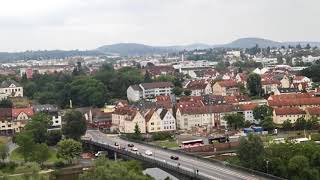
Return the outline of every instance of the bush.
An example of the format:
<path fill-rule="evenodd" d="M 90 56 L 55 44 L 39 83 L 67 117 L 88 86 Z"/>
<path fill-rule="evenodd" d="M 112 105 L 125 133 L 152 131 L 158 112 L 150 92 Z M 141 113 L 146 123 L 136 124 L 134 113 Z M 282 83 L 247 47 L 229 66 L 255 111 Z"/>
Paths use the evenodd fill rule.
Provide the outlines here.
<path fill-rule="evenodd" d="M 59 160 L 55 162 L 54 165 L 55 168 L 62 168 L 66 166 L 67 165 L 63 160 Z"/>
<path fill-rule="evenodd" d="M 54 146 L 61 140 L 62 136 L 62 132 L 59 130 L 52 130 L 54 131 L 49 131 L 48 133 L 47 142 L 46 142 L 48 146 Z"/>
<path fill-rule="evenodd" d="M 316 141 L 320 141 L 320 134 L 311 134 L 311 140 Z"/>
<path fill-rule="evenodd" d="M 14 162 L 9 162 L 5 163 L 4 162 L 0 163 L 0 168 L 1 172 L 8 173 L 12 173 L 18 165 L 19 164 L 17 164 Z"/>
<path fill-rule="evenodd" d="M 171 140 L 173 139 L 171 133 L 167 132 L 157 132 L 152 134 L 152 139 L 153 141 L 166 140 Z"/>

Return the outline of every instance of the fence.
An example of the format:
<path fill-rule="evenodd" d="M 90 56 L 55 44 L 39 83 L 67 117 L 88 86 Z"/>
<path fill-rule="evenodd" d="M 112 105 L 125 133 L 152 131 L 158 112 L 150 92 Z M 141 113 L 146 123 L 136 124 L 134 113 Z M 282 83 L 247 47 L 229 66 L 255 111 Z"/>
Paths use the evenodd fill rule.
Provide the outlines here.
<path fill-rule="evenodd" d="M 228 163 L 218 160 L 214 159 L 204 158 L 201 156 L 194 154 L 181 150 L 164 149 L 167 151 L 169 151 L 173 153 L 180 153 L 202 161 L 219 164 L 223 166 L 225 166 L 243 171 L 251 174 L 260 176 L 276 180 L 285 180 L 285 178 L 278 177 L 273 175 L 262 172 L 239 166 Z M 120 136 L 122 139 L 133 142 L 138 143 L 151 147 L 155 148 L 162 149 L 161 147 L 147 143 L 146 142 L 129 139 L 123 136 Z"/>

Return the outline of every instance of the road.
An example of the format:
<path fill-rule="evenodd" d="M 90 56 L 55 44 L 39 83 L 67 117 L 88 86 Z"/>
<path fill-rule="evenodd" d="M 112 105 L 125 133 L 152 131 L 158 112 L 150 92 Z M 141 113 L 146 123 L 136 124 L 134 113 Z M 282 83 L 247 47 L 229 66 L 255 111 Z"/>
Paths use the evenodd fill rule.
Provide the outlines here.
<path fill-rule="evenodd" d="M 133 143 L 119 138 L 118 136 L 111 137 L 96 130 L 88 130 L 85 136 L 91 139 L 92 141 L 104 144 L 108 144 L 114 146 L 116 141 L 121 147 L 126 147 L 130 152 L 130 148 L 127 146 L 129 143 L 134 145 L 143 156 L 167 163 L 171 165 L 178 166 L 183 169 L 191 171 L 196 173 L 197 169 L 199 174 L 214 180 L 236 180 L 240 179 L 247 180 L 251 180 L 266 179 L 268 178 L 255 176 L 249 173 L 238 170 L 219 164 L 209 162 L 189 156 L 182 154 L 178 152 L 174 153 L 165 149 L 152 147 L 137 143 Z M 154 154 L 151 156 L 145 155 L 145 150 L 150 150 Z M 179 157 L 179 160 L 173 160 L 169 157 L 173 155 Z"/>

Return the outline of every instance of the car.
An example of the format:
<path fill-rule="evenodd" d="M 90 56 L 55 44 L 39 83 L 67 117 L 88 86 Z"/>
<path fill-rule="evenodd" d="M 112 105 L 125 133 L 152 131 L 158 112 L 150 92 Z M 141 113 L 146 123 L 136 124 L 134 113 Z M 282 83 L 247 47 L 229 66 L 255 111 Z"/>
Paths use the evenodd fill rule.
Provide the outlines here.
<path fill-rule="evenodd" d="M 116 142 L 115 141 L 114 146 L 118 146 L 120 145 Z"/>
<path fill-rule="evenodd" d="M 131 150 L 134 151 L 138 151 L 138 148 L 134 147 L 132 147 Z"/>
<path fill-rule="evenodd" d="M 98 151 L 95 155 L 95 157 L 106 156 L 107 154 L 107 152 L 105 151 Z"/>
<path fill-rule="evenodd" d="M 145 153 L 146 155 L 151 156 L 153 155 L 152 151 L 148 150 L 146 150 Z"/>
<path fill-rule="evenodd" d="M 134 147 L 134 144 L 128 144 L 128 147 Z"/>
<path fill-rule="evenodd" d="M 172 155 L 170 158 L 170 159 L 175 160 L 179 160 L 179 157 L 177 156 Z"/>

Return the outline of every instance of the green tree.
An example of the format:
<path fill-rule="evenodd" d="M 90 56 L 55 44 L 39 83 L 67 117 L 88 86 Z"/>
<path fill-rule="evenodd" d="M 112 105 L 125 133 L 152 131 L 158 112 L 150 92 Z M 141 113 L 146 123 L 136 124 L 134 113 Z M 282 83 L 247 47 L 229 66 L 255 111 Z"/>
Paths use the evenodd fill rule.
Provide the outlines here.
<path fill-rule="evenodd" d="M 48 132 L 47 140 L 46 142 L 48 146 L 55 146 L 62 138 L 62 134 L 61 130 L 53 130 Z"/>
<path fill-rule="evenodd" d="M 233 114 L 229 114 L 224 116 L 224 120 L 227 121 L 228 125 L 229 126 L 230 126 L 236 130 L 236 129 L 244 127 L 245 123 L 244 116 L 241 114 L 235 113 L 231 113 Z"/>
<path fill-rule="evenodd" d="M 185 88 L 184 93 L 186 96 L 190 96 L 192 92 L 190 89 L 186 89 Z"/>
<path fill-rule="evenodd" d="M 7 99 L 2 99 L 0 102 L 0 108 L 12 108 L 13 106 L 13 104 L 11 100 Z"/>
<path fill-rule="evenodd" d="M 313 129 L 317 129 L 319 126 L 319 122 L 318 118 L 314 117 L 311 117 L 311 118 L 307 120 L 306 125 L 306 129 L 311 130 Z"/>
<path fill-rule="evenodd" d="M 247 85 L 249 92 L 250 96 L 261 96 L 262 92 L 262 89 L 261 78 L 258 74 L 252 73 L 250 74 L 249 75 L 247 81 Z"/>
<path fill-rule="evenodd" d="M 80 77 L 71 82 L 70 85 L 70 93 L 71 99 L 73 103 L 79 106 L 93 106 L 102 107 L 105 103 L 106 99 L 105 97 L 106 91 L 104 85 L 99 81 L 90 77 Z"/>
<path fill-rule="evenodd" d="M 57 146 L 57 155 L 58 157 L 68 161 L 69 164 L 71 164 L 74 159 L 79 156 L 82 151 L 82 148 L 81 143 L 76 141 L 72 139 L 65 139 L 61 141 L 60 141 Z"/>
<path fill-rule="evenodd" d="M 272 108 L 266 105 L 264 105 L 256 107 L 253 111 L 253 115 L 256 120 L 258 120 L 262 121 L 267 117 L 273 116 L 272 115 L 273 111 Z"/>
<path fill-rule="evenodd" d="M 275 125 L 274 127 L 273 118 L 271 116 L 267 116 L 269 117 L 264 118 L 260 123 L 263 128 L 269 131 L 274 129 Z"/>
<path fill-rule="evenodd" d="M 39 114 L 35 114 L 32 118 L 27 124 L 24 129 L 24 131 L 26 131 L 32 134 L 32 138 L 35 143 L 45 143 L 47 139 L 48 129 L 51 126 L 52 122 L 49 116 L 43 113 L 37 113 Z"/>
<path fill-rule="evenodd" d="M 183 90 L 183 89 L 179 87 L 175 87 L 175 89 L 174 87 L 172 91 L 176 96 L 180 96 L 182 94 Z"/>
<path fill-rule="evenodd" d="M 19 146 L 19 151 L 22 155 L 24 159 L 24 161 L 29 161 L 32 156 L 32 155 L 35 145 L 32 134 L 28 132 L 20 132 L 16 137 L 16 142 L 20 147 Z"/>
<path fill-rule="evenodd" d="M 290 120 L 288 119 L 284 121 L 282 125 L 282 128 L 287 131 L 292 129 L 292 124 Z"/>
<path fill-rule="evenodd" d="M 49 156 L 49 149 L 47 145 L 43 143 L 41 144 L 37 144 L 35 145 L 32 157 L 32 161 L 34 161 L 40 164 L 41 165 L 46 161 L 48 160 Z"/>
<path fill-rule="evenodd" d="M 295 123 L 294 122 L 295 129 L 299 130 L 303 130 L 306 129 L 307 122 L 304 117 L 301 117 L 297 119 Z"/>
<path fill-rule="evenodd" d="M 249 139 L 243 138 L 240 139 L 240 144 L 237 151 L 240 162 L 246 167 L 254 169 L 260 169 L 261 165 L 260 163 L 262 163 L 264 158 L 265 151 L 264 148 L 263 143 L 260 137 L 255 135 L 250 134 L 249 133 L 248 138 Z"/>
<path fill-rule="evenodd" d="M 0 157 L 2 160 L 3 161 L 7 158 L 9 154 L 9 150 L 7 145 L 5 144 L 0 144 Z"/>
<path fill-rule="evenodd" d="M 152 81 L 151 75 L 150 74 L 148 70 L 147 70 L 144 76 L 144 82 L 147 83 L 151 83 Z"/>
<path fill-rule="evenodd" d="M 153 178 L 147 175 L 144 175 L 142 171 L 143 171 L 142 166 L 136 161 L 111 161 L 103 158 L 99 158 L 95 163 L 95 168 L 90 169 L 92 170 L 87 171 L 80 175 L 80 180 L 93 180 L 91 179 L 100 180 L 153 180 Z"/>
<path fill-rule="evenodd" d="M 63 120 L 65 123 L 65 124 L 62 128 L 63 136 L 64 134 L 67 138 L 71 138 L 77 140 L 78 140 L 82 137 L 81 136 L 85 134 L 86 130 L 86 122 L 84 116 L 78 111 L 70 110 L 72 111 L 68 111 L 63 118 Z"/>
<path fill-rule="evenodd" d="M 305 175 L 309 168 L 309 161 L 305 156 L 297 155 L 290 159 L 288 164 L 288 168 L 290 179 L 305 179 L 306 177 Z"/>
<path fill-rule="evenodd" d="M 141 130 L 140 129 L 137 123 L 136 122 L 134 129 L 134 131 L 133 138 L 137 140 L 141 140 L 142 138 Z"/>

